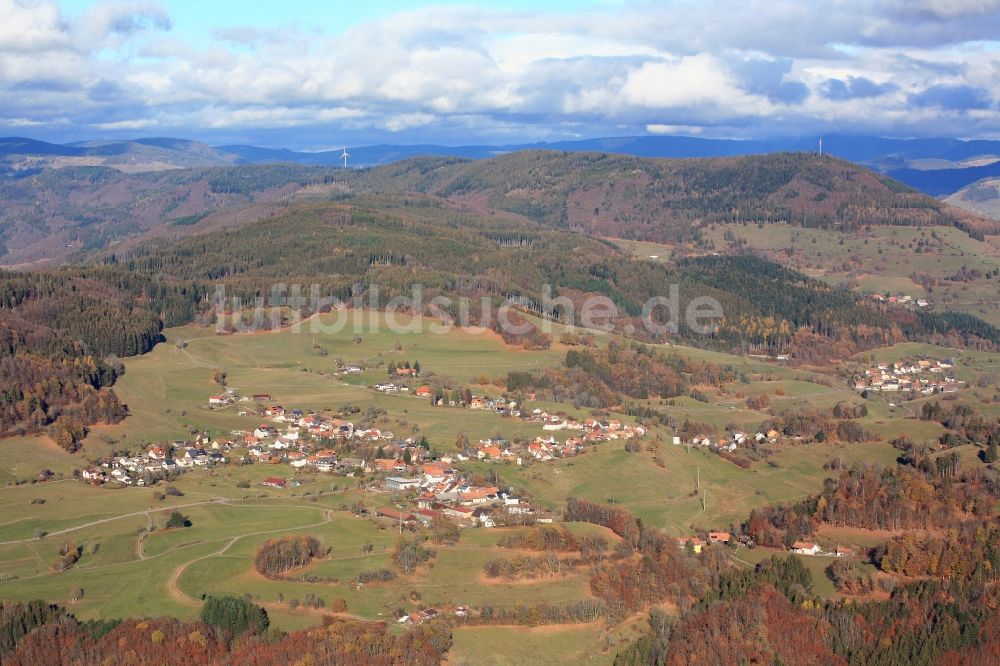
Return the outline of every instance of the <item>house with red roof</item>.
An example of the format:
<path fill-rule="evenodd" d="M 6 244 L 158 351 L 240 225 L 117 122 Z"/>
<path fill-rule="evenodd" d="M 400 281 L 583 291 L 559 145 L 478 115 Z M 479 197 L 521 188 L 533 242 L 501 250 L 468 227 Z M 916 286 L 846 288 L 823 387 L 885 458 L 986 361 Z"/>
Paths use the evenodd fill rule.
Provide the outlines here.
<path fill-rule="evenodd" d="M 817 555 L 820 551 L 819 545 L 812 542 L 797 541 L 792 544 L 791 552 L 798 554 L 811 555 Z"/>

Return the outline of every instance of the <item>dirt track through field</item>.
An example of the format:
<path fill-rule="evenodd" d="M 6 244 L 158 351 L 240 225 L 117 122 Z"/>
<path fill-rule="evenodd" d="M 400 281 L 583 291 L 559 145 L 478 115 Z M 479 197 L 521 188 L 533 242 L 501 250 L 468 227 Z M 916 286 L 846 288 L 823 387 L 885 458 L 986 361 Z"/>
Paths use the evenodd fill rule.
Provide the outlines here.
<path fill-rule="evenodd" d="M 179 580 L 190 566 L 196 563 L 213 557 L 224 556 L 227 551 L 240 540 L 247 537 L 279 533 L 321 526 L 331 521 L 333 516 L 333 510 L 323 508 L 324 512 L 323 520 L 312 524 L 298 527 L 250 532 L 232 537 L 217 551 L 190 560 L 178 566 L 166 581 L 167 593 L 177 602 L 190 607 L 201 607 L 201 601 L 186 594 L 179 585 Z M 330 616 L 361 621 L 373 621 L 368 618 L 348 613 L 338 612 L 332 612 L 322 608 L 314 608 L 301 605 L 294 609 L 276 602 L 262 602 L 253 602 L 269 610 L 288 611 L 300 612 L 319 616 Z M 321 507 L 310 507 L 319 509 Z"/>
<path fill-rule="evenodd" d="M 46 533 L 45 538 L 56 536 L 98 525 L 126 518 L 147 515 L 151 511 L 147 509 L 108 517 L 92 521 L 78 525 Z M 164 506 L 161 510 L 172 510 L 216 503 L 227 503 L 227 498 L 220 497 L 209 500 L 169 506 Z M 6 545 L 36 541 L 39 539 L 33 538 L 23 539 L 0 542 L 0 545 Z"/>
<path fill-rule="evenodd" d="M 177 582 L 190 565 L 205 559 L 222 555 L 239 540 L 247 537 L 306 529 L 323 525 L 331 521 L 333 510 L 319 507 L 309 507 L 324 510 L 324 518 L 320 522 L 298 527 L 284 528 L 245 533 L 231 538 L 217 551 L 186 562 L 177 567 L 166 582 L 168 593 L 181 604 L 200 606 L 201 602 L 187 595 L 180 588 Z"/>

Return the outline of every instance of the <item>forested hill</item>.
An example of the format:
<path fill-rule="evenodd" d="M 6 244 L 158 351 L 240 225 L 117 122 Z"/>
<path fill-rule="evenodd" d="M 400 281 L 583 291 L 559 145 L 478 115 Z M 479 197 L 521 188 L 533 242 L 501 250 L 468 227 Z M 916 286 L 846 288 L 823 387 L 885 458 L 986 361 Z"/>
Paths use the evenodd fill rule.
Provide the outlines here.
<path fill-rule="evenodd" d="M 1000 332 L 979 320 L 933 319 L 929 315 L 887 312 L 849 291 L 839 290 L 752 255 L 692 258 L 670 265 L 635 260 L 600 239 L 534 224 L 518 217 L 456 209 L 439 200 L 375 195 L 340 203 L 318 202 L 295 205 L 273 217 L 242 226 L 237 232 L 225 230 L 188 237 L 167 246 L 151 242 L 120 255 L 108 255 L 102 260 L 128 271 L 203 284 L 225 283 L 229 293 L 249 302 L 257 295 L 268 293 L 275 282 L 322 285 L 322 292 L 346 299 L 376 284 L 383 303 L 395 296 L 409 296 L 411 284 L 423 284 L 425 303 L 435 295 L 502 298 L 515 297 L 524 309 L 545 316 L 567 317 L 566 311 L 547 311 L 542 307 L 543 285 L 552 285 L 553 291 L 579 304 L 589 295 L 605 295 L 620 307 L 620 329 L 638 328 L 637 337 L 644 335 L 639 317 L 647 299 L 666 296 L 677 284 L 682 310 L 694 297 L 711 296 L 722 305 L 725 316 L 716 333 L 706 337 L 682 329 L 675 336 L 694 344 L 742 352 L 752 349 L 793 350 L 806 357 L 822 359 L 899 341 L 946 336 L 957 344 L 1000 344 Z M 544 343 L 534 337 L 522 344 Z"/>
<path fill-rule="evenodd" d="M 960 226 L 980 234 L 990 223 L 924 195 L 896 181 L 843 160 L 806 153 L 787 153 L 711 159 L 646 159 L 612 154 L 527 151 L 474 162 L 439 158 L 416 159 L 353 175 L 351 182 L 356 190 L 416 190 L 456 200 L 475 207 L 511 211 L 547 225 L 605 236 L 667 242 L 696 238 L 701 225 L 713 222 L 788 222 L 797 225 L 851 230 L 869 224 Z"/>
<path fill-rule="evenodd" d="M 0 178 L 0 265 L 37 267 L 61 261 L 82 250 L 103 248 L 154 229 L 165 228 L 179 235 L 192 231 L 203 218 L 216 211 L 239 210 L 255 203 L 280 200 L 325 177 L 327 170 L 291 165 L 178 169 L 130 174 L 105 166 L 49 169 L 16 179 Z"/>
<path fill-rule="evenodd" d="M 1000 224 L 936 201 L 884 176 L 842 160 L 803 152 L 705 159 L 651 159 L 601 153 L 523 151 L 477 161 L 445 157 L 413 158 L 378 168 L 350 170 L 288 165 L 215 167 L 129 174 L 105 167 L 74 167 L 48 170 L 22 178 L 0 180 L 0 266 L 37 265 L 70 259 L 80 250 L 105 248 L 138 237 L 180 237 L 260 218 L 295 200 L 337 198 L 377 193 L 397 195 L 413 193 L 446 199 L 474 210 L 511 212 L 546 226 L 603 236 L 667 242 L 698 240 L 703 227 L 714 222 L 777 222 L 852 230 L 867 224 L 958 226 L 973 234 L 1000 233 Z"/>
<path fill-rule="evenodd" d="M 119 421 L 126 413 L 110 388 L 121 369 L 116 358 L 144 353 L 162 339 L 161 327 L 191 321 L 200 295 L 194 285 L 163 281 L 112 266 L 96 266 L 27 273 L 0 272 L 0 436 L 48 430 L 59 445 L 74 451 L 90 423 Z"/>
<path fill-rule="evenodd" d="M 74 448 L 87 424 L 121 418 L 124 411 L 107 389 L 116 376 L 114 357 L 144 353 L 160 339 L 160 328 L 196 320 L 213 324 L 210 297 L 218 283 L 248 304 L 277 284 L 319 285 L 321 294 L 347 299 L 360 295 L 370 307 L 377 286 L 381 305 L 395 296 L 410 296 L 412 284 L 422 284 L 425 305 L 438 295 L 452 298 L 451 315 L 458 315 L 458 296 L 477 304 L 485 296 L 495 304 L 512 297 L 523 311 L 580 324 L 582 300 L 595 294 L 609 297 L 620 309 L 616 331 L 650 342 L 676 338 L 690 344 L 740 352 L 759 350 L 790 353 L 799 359 L 820 361 L 907 339 L 994 348 L 1000 344 L 1000 331 L 971 316 L 895 312 L 752 255 L 691 258 L 669 265 L 635 259 L 601 239 L 533 223 L 520 216 L 463 209 L 431 197 L 369 195 L 338 202 L 320 201 L 289 204 L 268 217 L 227 229 L 91 256 L 89 264 L 28 273 L 0 273 L 0 434 L 50 429 L 63 446 Z M 682 313 L 693 298 L 708 296 L 720 302 L 724 315 L 714 332 L 706 335 L 685 328 L 667 335 L 650 333 L 639 318 L 646 299 L 668 295 L 676 284 Z M 520 335 L 498 330 L 509 344 L 545 349 L 552 339 L 530 324 Z M 576 306 L 574 317 L 564 305 L 554 310 L 543 305 L 544 284 Z M 479 324 L 475 309 L 468 323 Z M 302 315 L 317 305 L 306 303 Z M 669 312 L 660 311 L 660 324 Z"/>

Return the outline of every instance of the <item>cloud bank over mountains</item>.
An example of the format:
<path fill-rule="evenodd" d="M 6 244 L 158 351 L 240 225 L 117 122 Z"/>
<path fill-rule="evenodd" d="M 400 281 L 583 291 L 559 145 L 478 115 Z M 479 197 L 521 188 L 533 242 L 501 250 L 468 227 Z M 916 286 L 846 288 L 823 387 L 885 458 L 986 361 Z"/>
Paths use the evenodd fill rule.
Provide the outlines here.
<path fill-rule="evenodd" d="M 324 148 L 341 141 L 499 142 L 669 132 L 707 136 L 754 137 L 831 132 L 869 132 L 899 136 L 944 135 L 1000 139 L 1000 0 L 844 0 L 817 5 L 789 0 L 606 2 L 547 12 L 452 4 L 394 11 L 338 29 L 330 16 L 278 25 L 204 24 L 205 39 L 177 29 L 168 2 L 99 2 L 72 13 L 51 0 L 0 0 L 0 133 L 59 139 L 173 134 L 219 142 L 246 140 L 304 148 Z"/>

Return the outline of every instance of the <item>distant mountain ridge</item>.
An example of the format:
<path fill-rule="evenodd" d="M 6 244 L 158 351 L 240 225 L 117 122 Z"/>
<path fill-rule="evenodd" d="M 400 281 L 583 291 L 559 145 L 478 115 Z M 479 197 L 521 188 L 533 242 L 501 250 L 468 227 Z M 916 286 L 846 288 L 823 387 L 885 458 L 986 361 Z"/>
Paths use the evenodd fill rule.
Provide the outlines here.
<path fill-rule="evenodd" d="M 425 197 L 478 213 L 513 215 L 536 224 L 601 236 L 674 243 L 700 243 L 703 227 L 716 223 L 786 223 L 802 226 L 854 230 L 866 224 L 957 226 L 974 234 L 997 233 L 996 224 L 948 206 L 887 177 L 841 159 L 802 152 L 698 159 L 653 159 L 603 152 L 584 153 L 534 150 L 512 152 L 481 160 L 452 157 L 418 157 L 372 168 L 349 169 L 291 164 L 246 164 L 129 173 L 112 167 L 44 168 L 29 177 L 0 179 L 0 266 L 37 267 L 65 260 L 78 251 L 113 248 L 151 237 L 176 238 L 255 221 L 299 200 L 325 200 L 381 194 Z M 103 146 L 73 147 L 90 150 Z"/>
<path fill-rule="evenodd" d="M 411 145 L 383 144 L 350 148 L 352 166 L 375 166 L 418 156 L 452 156 L 473 159 L 485 159 L 508 153 L 529 150 L 542 150 L 572 152 L 602 152 L 652 158 L 683 158 L 732 157 L 780 152 L 819 152 L 819 137 L 764 140 L 711 139 L 679 136 L 641 136 L 637 137 L 615 137 L 517 144 L 450 146 L 429 144 Z M 903 168 L 912 161 L 933 159 L 956 161 L 975 157 L 993 155 L 1000 157 L 1000 141 L 968 141 L 956 139 L 893 139 L 865 136 L 832 135 L 823 138 L 824 153 L 869 166 L 881 171 Z M 277 158 L 303 164 L 339 166 L 341 162 L 341 149 L 318 152 L 275 151 L 248 146 L 219 146 L 219 151 L 236 157 L 238 162 L 255 163 Z"/>
<path fill-rule="evenodd" d="M 945 196 L 953 194 L 978 181 L 1000 176 L 1000 160 L 987 165 L 955 169 L 938 169 L 932 170 L 904 169 L 892 170 L 888 172 L 890 176 L 926 193 L 932 196 Z"/>
<path fill-rule="evenodd" d="M 313 166 L 342 166 L 342 148 L 313 152 L 245 145 L 211 146 L 202 142 L 166 137 L 143 138 L 129 141 L 94 141 L 58 144 L 18 137 L 0 138 L 0 175 L 25 176 L 51 166 L 109 166 L 132 172 L 194 167 L 245 164 L 289 163 Z M 739 140 L 676 136 L 640 136 L 636 137 L 613 137 L 520 144 L 451 146 L 431 144 L 404 145 L 384 144 L 349 147 L 351 167 L 378 166 L 418 156 L 450 156 L 480 160 L 522 150 L 550 150 L 568 152 L 600 152 L 657 158 L 730 157 L 778 152 L 819 152 L 819 137 L 780 138 L 765 140 Z M 824 153 L 872 167 L 935 197 L 950 194 L 977 180 L 1000 173 L 1000 164 L 927 170 L 915 167 L 922 161 L 947 163 L 992 156 L 1000 160 L 1000 141 L 923 138 L 903 139 L 832 134 L 823 137 Z"/>

